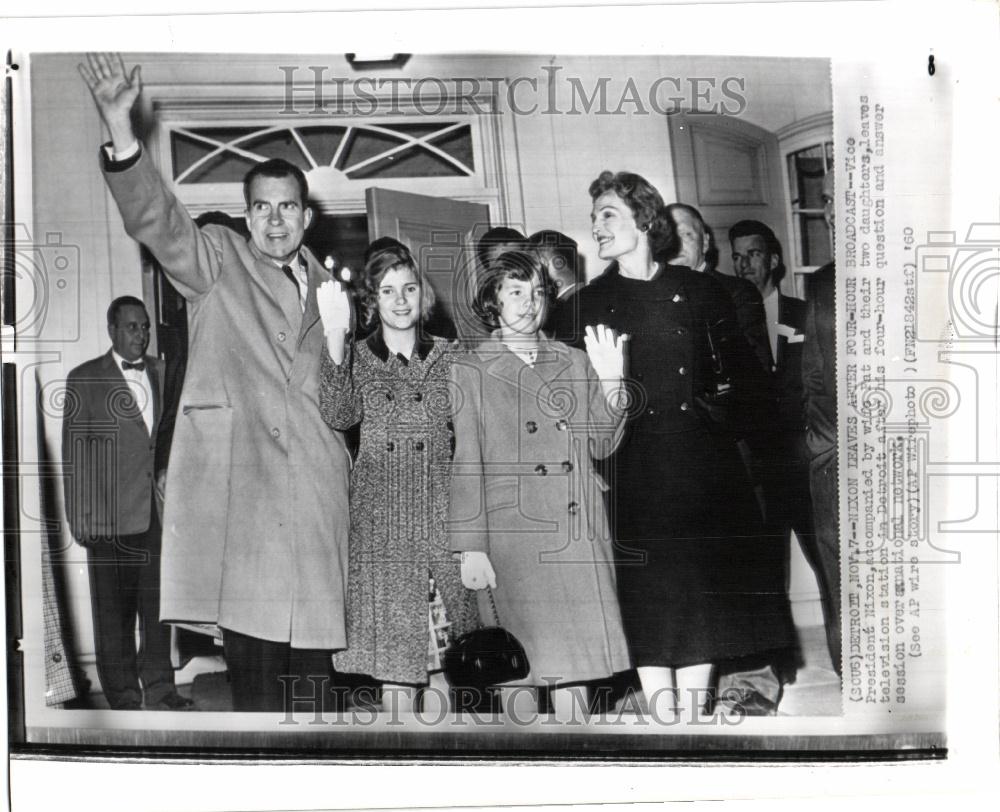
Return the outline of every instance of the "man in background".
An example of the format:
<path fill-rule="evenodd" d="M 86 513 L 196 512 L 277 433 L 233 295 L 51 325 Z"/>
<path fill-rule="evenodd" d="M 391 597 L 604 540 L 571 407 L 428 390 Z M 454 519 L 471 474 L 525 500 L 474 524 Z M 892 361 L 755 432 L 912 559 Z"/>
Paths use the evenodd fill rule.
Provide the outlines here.
<path fill-rule="evenodd" d="M 528 242 L 546 266 L 551 284 L 554 289 L 554 297 L 550 304 L 545 324 L 546 328 L 559 324 L 564 324 L 562 311 L 568 304 L 572 296 L 586 283 L 576 241 L 566 235 L 554 230 L 541 230 L 528 237 Z"/>
<path fill-rule="evenodd" d="M 113 300 L 106 315 L 112 346 L 108 352 L 71 370 L 67 379 L 62 441 L 66 512 L 74 539 L 87 548 L 98 677 L 111 710 L 120 710 L 174 710 L 191 709 L 193 702 L 176 694 L 170 654 L 170 628 L 159 621 L 161 530 L 154 499 L 154 463 L 157 427 L 162 411 L 163 370 L 161 361 L 145 355 L 150 336 L 150 322 L 142 300 L 127 296 Z M 136 623 L 138 619 L 140 642 L 136 649 Z"/>

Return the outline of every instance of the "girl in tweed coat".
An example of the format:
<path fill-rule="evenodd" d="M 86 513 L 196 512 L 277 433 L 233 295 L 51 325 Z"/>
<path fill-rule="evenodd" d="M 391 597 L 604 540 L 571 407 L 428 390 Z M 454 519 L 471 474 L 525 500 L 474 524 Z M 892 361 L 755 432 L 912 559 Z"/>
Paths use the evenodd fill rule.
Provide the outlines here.
<path fill-rule="evenodd" d="M 433 639 L 429 651 L 428 616 L 429 577 L 444 605 L 452 636 L 462 634 L 479 624 L 474 602 L 461 583 L 459 563 L 449 548 L 446 531 L 452 439 L 448 386 L 454 352 L 446 340 L 420 334 L 419 325 L 434 303 L 434 294 L 406 246 L 387 237 L 372 243 L 362 278 L 362 311 L 368 325 L 378 326 L 369 338 L 356 344 L 350 359 L 344 343 L 350 320 L 346 294 L 331 287 L 322 293 L 320 308 L 328 340 L 321 367 L 321 413 L 330 427 L 341 431 L 361 422 L 360 449 L 351 476 L 351 517 L 346 614 L 348 647 L 333 657 L 339 672 L 367 674 L 383 683 L 383 700 L 405 710 L 414 708 L 419 686 L 428 684 L 430 667 L 436 666 Z M 341 304 L 339 318 L 322 302 L 336 292 Z"/>

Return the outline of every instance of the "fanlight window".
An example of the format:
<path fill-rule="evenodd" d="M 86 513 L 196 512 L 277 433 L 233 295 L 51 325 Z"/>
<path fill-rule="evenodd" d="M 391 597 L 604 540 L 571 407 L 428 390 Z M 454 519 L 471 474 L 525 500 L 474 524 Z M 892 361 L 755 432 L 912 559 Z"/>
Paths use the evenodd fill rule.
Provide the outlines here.
<path fill-rule="evenodd" d="M 467 177 L 475 175 L 472 131 L 468 121 L 414 122 L 399 123 L 249 127 L 175 127 L 170 130 L 170 142 L 174 179 L 177 184 L 205 184 L 241 182 L 244 175 L 253 165 L 273 158 L 284 158 L 306 172 L 323 167 L 334 167 L 351 180 L 399 178 Z"/>

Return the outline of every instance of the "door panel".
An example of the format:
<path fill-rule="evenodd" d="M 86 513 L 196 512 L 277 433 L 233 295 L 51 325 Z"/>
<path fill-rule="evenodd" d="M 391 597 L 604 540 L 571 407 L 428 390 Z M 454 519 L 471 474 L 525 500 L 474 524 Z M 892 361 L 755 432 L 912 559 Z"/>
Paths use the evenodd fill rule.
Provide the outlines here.
<path fill-rule="evenodd" d="M 409 247 L 434 289 L 445 313 L 454 323 L 458 337 L 463 340 L 476 340 L 485 334 L 486 330 L 472 312 L 471 303 L 476 277 L 474 244 L 477 238 L 489 228 L 489 209 L 488 205 L 369 187 L 366 192 L 370 240 L 388 236 L 398 239 Z"/>
<path fill-rule="evenodd" d="M 774 134 L 748 122 L 728 116 L 678 114 L 670 116 L 671 140 L 678 201 L 695 206 L 713 231 L 719 255 L 717 268 L 724 273 L 733 274 L 727 230 L 740 219 L 754 219 L 763 222 L 773 230 L 787 253 L 792 244 L 787 229 L 778 139 Z M 782 284 L 783 292 L 794 296 L 793 281 L 788 274 Z"/>

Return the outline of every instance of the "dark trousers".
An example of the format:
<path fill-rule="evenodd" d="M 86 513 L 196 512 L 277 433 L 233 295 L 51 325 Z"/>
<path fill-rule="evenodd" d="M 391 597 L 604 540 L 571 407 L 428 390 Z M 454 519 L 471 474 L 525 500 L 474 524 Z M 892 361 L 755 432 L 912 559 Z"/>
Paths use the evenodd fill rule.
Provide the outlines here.
<path fill-rule="evenodd" d="M 159 622 L 160 600 L 160 553 L 161 531 L 156 512 L 151 506 L 150 527 L 146 532 L 101 540 L 88 547 L 88 564 L 98 676 L 105 696 L 112 710 L 144 699 L 148 708 L 174 692 L 174 674 L 170 658 L 170 627 Z M 139 622 L 139 648 L 136 648 L 136 618 Z"/>
<path fill-rule="evenodd" d="M 841 672 L 842 640 L 841 635 L 841 583 L 838 482 L 838 461 L 835 449 L 811 461 L 810 474 L 815 531 L 805 552 L 816 575 L 822 595 L 826 635 L 834 668 L 839 676 Z"/>
<path fill-rule="evenodd" d="M 302 699 L 298 707 L 304 711 L 335 709 L 332 650 L 292 648 L 288 642 L 274 642 L 223 629 L 224 653 L 228 669 L 233 699 L 233 710 L 240 712 L 282 712 L 293 709 L 292 698 Z"/>

